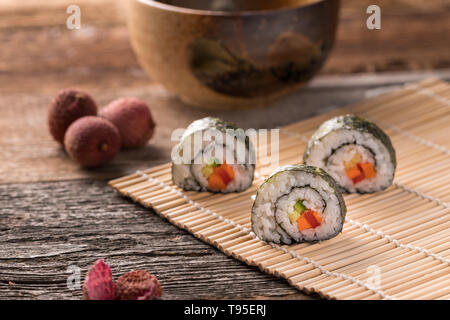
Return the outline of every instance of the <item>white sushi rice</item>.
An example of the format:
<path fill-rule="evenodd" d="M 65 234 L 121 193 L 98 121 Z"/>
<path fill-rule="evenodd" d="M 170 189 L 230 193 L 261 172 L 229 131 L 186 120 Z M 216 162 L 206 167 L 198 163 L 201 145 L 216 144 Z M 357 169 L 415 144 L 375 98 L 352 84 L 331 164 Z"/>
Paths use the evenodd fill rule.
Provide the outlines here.
<path fill-rule="evenodd" d="M 191 166 L 191 170 L 195 179 L 200 186 L 202 190 L 210 190 L 216 192 L 221 192 L 226 193 L 238 191 L 247 189 L 251 185 L 253 178 L 253 169 L 244 165 L 240 165 L 236 164 L 230 165 L 234 172 L 234 176 L 233 180 L 228 183 L 225 189 L 221 190 L 215 190 L 208 187 L 208 182 L 207 178 L 203 175 L 202 171 L 203 165 L 195 164 Z"/>
<path fill-rule="evenodd" d="M 201 187 L 193 177 L 191 171 L 191 165 L 181 164 L 173 164 L 172 167 L 172 177 L 174 184 L 186 190 L 200 191 Z"/>
<path fill-rule="evenodd" d="M 246 190 L 252 184 L 254 172 L 254 164 L 249 164 L 250 158 L 249 149 L 237 146 L 245 142 L 233 138 L 234 145 L 228 146 L 222 143 L 218 144 L 214 141 L 205 141 L 201 149 L 191 160 L 192 164 L 173 164 L 172 169 L 172 177 L 175 184 L 186 190 L 205 191 L 209 191 L 226 193 Z M 222 190 L 215 190 L 208 187 L 208 179 L 203 175 L 202 170 L 212 159 L 218 159 L 218 163 L 226 163 L 233 168 L 234 176 L 233 180 L 229 182 L 226 188 Z M 243 164 L 238 163 L 236 153 L 240 150 L 245 150 L 245 159 Z M 223 136 L 222 141 L 226 143 L 226 133 L 221 133 Z M 217 135 L 217 130 L 211 129 L 207 129 L 205 131 L 210 131 Z"/>
<path fill-rule="evenodd" d="M 343 222 L 339 200 L 334 189 L 330 185 L 327 181 L 318 176 L 308 172 L 297 170 L 279 172 L 261 186 L 256 197 L 252 213 L 252 228 L 256 235 L 262 240 L 290 244 L 294 239 L 296 242 L 309 241 L 324 240 L 334 236 L 342 230 Z M 322 223 L 317 227 L 301 231 L 295 230 L 295 226 L 290 223 L 288 215 L 291 212 L 296 201 L 305 199 L 304 204 L 310 209 L 317 211 L 322 218 Z M 283 229 L 277 221 L 277 217 L 284 227 Z M 277 202 L 280 198 L 281 201 L 277 208 Z"/>
<path fill-rule="evenodd" d="M 302 241 L 305 237 L 304 232 L 308 234 L 308 230 L 299 231 L 298 228 L 297 221 L 291 222 L 288 214 L 294 211 L 294 207 L 298 200 L 302 200 L 303 205 L 308 209 L 312 210 L 318 213 L 321 218 L 322 216 L 326 205 L 323 200 L 321 195 L 313 188 L 306 186 L 305 187 L 295 188 L 291 189 L 291 192 L 281 197 L 276 201 L 275 206 L 276 206 L 275 217 L 276 222 L 297 242 Z"/>
<path fill-rule="evenodd" d="M 386 188 L 392 183 L 395 169 L 390 157 L 389 151 L 382 142 L 369 133 L 345 129 L 340 129 L 329 133 L 320 140 L 315 142 L 310 150 L 309 156 L 306 160 L 306 164 L 319 167 L 323 169 L 335 179 L 339 185 L 349 192 L 358 192 L 362 193 L 369 192 L 375 192 Z M 372 178 L 363 180 L 355 184 L 348 177 L 345 170 L 344 162 L 349 161 L 357 151 L 360 154 L 363 162 L 369 162 L 374 164 L 376 176 Z"/>

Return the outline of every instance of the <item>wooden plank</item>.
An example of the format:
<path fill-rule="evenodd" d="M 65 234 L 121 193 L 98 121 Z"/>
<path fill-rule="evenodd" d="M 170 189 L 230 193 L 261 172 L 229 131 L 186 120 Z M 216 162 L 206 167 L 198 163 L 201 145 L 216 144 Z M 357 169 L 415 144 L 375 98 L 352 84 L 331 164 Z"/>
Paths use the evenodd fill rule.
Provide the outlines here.
<path fill-rule="evenodd" d="M 112 163 L 94 170 L 84 170 L 68 158 L 63 150 L 49 135 L 46 123 L 46 113 L 52 95 L 46 94 L 13 94 L 0 96 L 0 169 L 0 183 L 67 180 L 68 179 L 102 179 L 119 177 L 139 169 L 145 168 L 168 161 L 170 156 L 170 151 L 174 144 L 170 139 L 172 131 L 177 128 L 184 128 L 193 120 L 210 115 L 221 117 L 229 120 L 244 128 L 272 128 L 285 125 L 320 113 L 364 99 L 367 92 L 380 86 L 386 78 L 370 75 L 343 77 L 328 81 L 326 77 L 320 77 L 311 83 L 309 88 L 285 98 L 268 108 L 242 111 L 216 111 L 212 112 L 188 107 L 157 85 L 129 89 L 125 88 L 113 91 L 99 89 L 90 91 L 101 106 L 120 96 L 135 96 L 149 103 L 157 124 L 155 137 L 145 148 L 134 150 L 122 151 Z M 416 80 L 430 75 L 418 74 L 411 76 L 407 73 L 402 75 L 391 75 L 394 80 L 386 83 L 394 87 L 402 84 L 410 79 Z M 441 73 L 437 74 L 450 80 L 450 74 Z"/>
<path fill-rule="evenodd" d="M 343 0 L 335 50 L 326 65 L 323 72 L 328 73 L 344 73 L 377 72 L 409 70 L 411 71 L 450 68 L 450 48 L 448 38 L 450 27 L 450 5 L 449 1 L 431 0 Z M 381 30 L 368 30 L 366 26 L 366 8 L 370 5 L 378 5 L 381 9 Z"/>
<path fill-rule="evenodd" d="M 2 0 L 0 4 L 0 29 L 14 29 L 35 28 L 53 26 L 59 26 L 64 27 L 68 16 L 66 10 L 69 5 L 74 4 L 80 7 L 83 25 L 96 25 L 111 26 L 124 23 L 125 17 L 125 13 L 126 1 L 116 0 L 97 0 L 93 1 L 85 0 L 79 0 L 75 3 L 65 0 L 48 0 L 44 2 L 37 0 L 27 0 L 18 2 L 14 0 Z"/>
<path fill-rule="evenodd" d="M 153 84 L 139 67 L 128 42 L 123 6 L 125 1 L 95 0 L 80 0 L 76 3 L 82 7 L 83 27 L 79 32 L 65 29 L 66 9 L 71 2 L 67 0 L 27 1 L 3 0 L 0 4 L 0 38 L 2 45 L 0 52 L 0 183 L 47 181 L 70 179 L 89 179 L 84 181 L 0 185 L 0 298 L 79 299 L 80 291 L 73 292 L 66 289 L 66 267 L 73 263 L 81 266 L 83 274 L 94 260 L 103 255 L 118 274 L 140 267 L 155 273 L 163 282 L 166 298 L 305 298 L 284 282 L 268 277 L 225 256 L 145 210 L 111 194 L 104 182 L 95 179 L 112 178 L 167 161 L 170 149 L 170 134 L 174 128 L 186 126 L 192 120 L 212 113 L 187 107 L 157 85 Z M 336 47 L 321 74 L 329 75 L 367 71 L 417 70 L 413 77 L 409 74 L 363 75 L 349 78 L 319 77 L 306 90 L 293 95 L 266 109 L 241 112 L 218 112 L 214 114 L 229 119 L 244 127 L 272 127 L 282 125 L 360 100 L 378 86 L 386 84 L 394 86 L 424 78 L 423 70 L 450 68 L 448 43 L 450 7 L 446 1 L 388 0 L 382 2 L 382 31 L 368 31 L 364 26 L 366 6 L 382 1 L 362 0 L 344 0 Z M 158 125 L 156 136 L 149 146 L 141 150 L 124 152 L 111 164 L 101 169 L 85 171 L 78 168 L 48 136 L 45 121 L 47 105 L 57 90 L 70 86 L 78 86 L 94 94 L 101 106 L 121 95 L 139 96 L 150 104 Z M 210 268 L 223 272 L 218 276 L 210 273 Z M 449 79 L 448 74 L 437 72 L 438 76 Z"/>
<path fill-rule="evenodd" d="M 172 225 L 149 210 L 133 204 L 117 195 L 102 181 L 73 181 L 63 182 L 4 185 L 0 186 L 0 205 L 2 213 L 0 217 L 0 299 L 80 299 L 82 290 L 70 291 L 66 286 L 68 265 L 79 265 L 83 278 L 89 266 L 97 259 L 103 257 L 111 267 L 116 278 L 123 273 L 138 268 L 146 269 L 161 279 L 165 299 L 220 298 L 238 298 L 273 297 L 289 295 L 297 299 L 309 298 L 288 285 L 286 282 L 264 274 L 257 269 L 248 267 L 224 255 L 213 248 Z"/>
<path fill-rule="evenodd" d="M 141 85 L 147 81 L 145 76 L 136 83 L 130 81 L 129 73 L 140 69 L 129 44 L 125 21 L 125 12 L 123 1 L 81 1 L 83 24 L 81 30 L 70 31 L 65 26 L 67 15 L 64 11 L 71 2 L 66 0 L 53 0 L 44 5 L 37 0 L 31 0 L 26 2 L 8 1 L 0 6 L 0 40 L 3 44 L 0 53 L 0 92 L 30 92 L 55 91 L 62 86 L 84 84 L 94 87 L 100 86 L 114 88 L 126 86 Z M 445 2 L 437 0 L 427 1 L 384 1 L 365 1 L 349 0 L 343 2 L 340 24 L 335 48 L 321 74 L 333 74 L 409 70 L 424 70 L 450 68 L 450 48 L 447 41 L 450 30 L 450 7 Z M 368 30 L 365 25 L 366 15 L 365 10 L 369 4 L 380 4 L 383 9 L 382 22 L 382 29 L 374 31 Z"/>
<path fill-rule="evenodd" d="M 294 149 L 302 148 L 297 140 L 306 140 L 324 119 L 351 111 L 371 119 L 376 118 L 389 135 L 396 150 L 398 165 L 393 184 L 381 193 L 345 195 L 347 211 L 342 233 L 331 239 L 317 243 L 303 243 L 286 246 L 280 246 L 262 241 L 251 230 L 252 223 L 250 213 L 253 203 L 251 196 L 262 181 L 261 172 L 261 158 L 257 163 L 255 174 L 257 178 L 252 187 L 240 194 L 216 194 L 185 192 L 172 183 L 168 166 L 152 168 L 110 182 L 111 186 L 123 195 L 135 200 L 145 207 L 150 207 L 171 222 L 216 247 L 224 253 L 270 274 L 287 279 L 290 284 L 301 290 L 318 293 L 323 297 L 335 299 L 388 299 L 437 298 L 448 293 L 450 287 L 446 286 L 449 278 L 449 232 L 450 220 L 448 204 L 450 193 L 446 187 L 450 176 L 447 172 L 450 164 L 449 160 L 448 137 L 440 140 L 447 128 L 444 114 L 448 114 L 449 105 L 445 98 L 450 95 L 449 85 L 436 79 L 430 79 L 391 93 L 281 128 L 280 152 L 279 157 L 282 163 L 295 163 L 298 156 Z M 383 279 L 378 288 L 367 283 L 371 278 L 366 268 L 377 266 Z M 428 137 L 422 137 L 421 132 L 412 131 L 424 124 L 433 129 Z M 422 277 L 430 268 L 430 258 L 437 264 L 432 277 L 427 279 Z M 404 123 L 415 123 L 410 128 Z"/>

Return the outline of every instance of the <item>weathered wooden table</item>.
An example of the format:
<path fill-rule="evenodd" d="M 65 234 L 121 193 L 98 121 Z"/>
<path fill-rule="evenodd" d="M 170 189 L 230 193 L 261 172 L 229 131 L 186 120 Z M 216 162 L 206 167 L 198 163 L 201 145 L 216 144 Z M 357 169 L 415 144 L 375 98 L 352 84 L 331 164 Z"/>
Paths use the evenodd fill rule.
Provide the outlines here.
<path fill-rule="evenodd" d="M 82 291 L 67 289 L 68 266 L 80 266 L 82 275 L 96 259 L 104 257 L 116 275 L 138 268 L 143 268 L 155 274 L 162 281 L 165 299 L 269 298 L 296 299 L 308 298 L 282 281 L 235 261 L 160 218 L 151 212 L 116 195 L 106 184 L 108 179 L 168 161 L 171 147 L 170 136 L 173 129 L 185 126 L 193 120 L 213 113 L 186 106 L 159 86 L 151 82 L 139 67 L 129 46 L 122 2 L 107 0 L 77 0 L 82 12 L 82 29 L 75 31 L 65 29 L 66 9 L 71 2 L 66 0 L 36 1 L 3 0 L 0 4 L 0 202 L 0 299 L 79 299 Z M 320 75 L 305 89 L 263 110 L 216 112 L 212 114 L 230 120 L 245 128 L 277 127 L 340 106 L 354 102 L 379 92 L 378 87 L 393 87 L 432 76 L 450 80 L 450 6 L 446 1 L 383 1 L 382 31 L 370 31 L 365 28 L 366 7 L 381 1 L 344 0 L 337 43 L 333 54 Z M 149 103 L 157 123 L 157 134 L 145 149 L 122 152 L 111 164 L 97 170 L 83 170 L 67 158 L 64 152 L 49 136 L 46 126 L 46 110 L 52 96 L 60 89 L 68 86 L 81 88 L 91 92 L 101 106 L 119 96 L 137 96 Z"/>

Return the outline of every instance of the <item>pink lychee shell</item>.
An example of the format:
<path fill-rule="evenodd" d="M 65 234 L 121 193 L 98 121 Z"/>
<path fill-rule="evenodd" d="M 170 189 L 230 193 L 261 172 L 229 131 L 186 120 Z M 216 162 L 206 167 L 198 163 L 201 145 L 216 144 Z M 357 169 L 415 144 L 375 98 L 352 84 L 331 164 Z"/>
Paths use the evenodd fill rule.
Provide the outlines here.
<path fill-rule="evenodd" d="M 157 278 L 146 271 L 142 270 L 134 270 L 123 275 L 117 280 L 116 285 L 116 299 L 121 300 L 151 300 L 157 297 L 161 297 L 162 293 L 162 289 L 160 283 Z"/>
<path fill-rule="evenodd" d="M 83 286 L 83 295 L 84 299 L 89 300 L 111 300 L 115 299 L 116 291 L 116 286 L 112 278 L 112 274 L 111 270 L 107 264 L 105 263 L 103 259 L 99 259 L 90 269 L 87 274 Z"/>
<path fill-rule="evenodd" d="M 97 105 L 90 95 L 78 89 L 63 89 L 53 99 L 49 107 L 47 118 L 48 126 L 51 134 L 56 141 L 63 144 L 65 134 L 69 126 L 76 120 L 84 116 L 97 115 Z"/>
<path fill-rule="evenodd" d="M 118 129 L 120 133 L 122 141 L 121 147 L 125 148 L 136 148 L 144 146 L 152 137 L 154 133 L 155 125 L 148 105 L 144 102 L 135 98 L 121 98 L 113 101 L 100 111 L 100 115 L 113 123 Z"/>

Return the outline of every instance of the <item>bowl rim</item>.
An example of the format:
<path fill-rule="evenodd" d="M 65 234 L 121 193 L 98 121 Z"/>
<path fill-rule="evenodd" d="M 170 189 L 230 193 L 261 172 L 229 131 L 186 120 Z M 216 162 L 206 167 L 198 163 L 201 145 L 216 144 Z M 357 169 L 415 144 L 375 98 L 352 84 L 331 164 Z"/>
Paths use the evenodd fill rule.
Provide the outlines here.
<path fill-rule="evenodd" d="M 311 3 L 289 7 L 285 7 L 272 9 L 256 10 L 230 11 L 211 10 L 201 9 L 195 9 L 177 6 L 169 4 L 155 0 L 130 0 L 132 1 L 136 1 L 149 6 L 154 7 L 158 9 L 180 13 L 196 15 L 215 16 L 232 17 L 265 15 L 275 13 L 280 13 L 286 11 L 290 11 L 295 10 L 300 8 L 304 8 L 314 6 L 325 2 L 336 1 L 341 1 L 339 0 L 317 0 Z"/>

